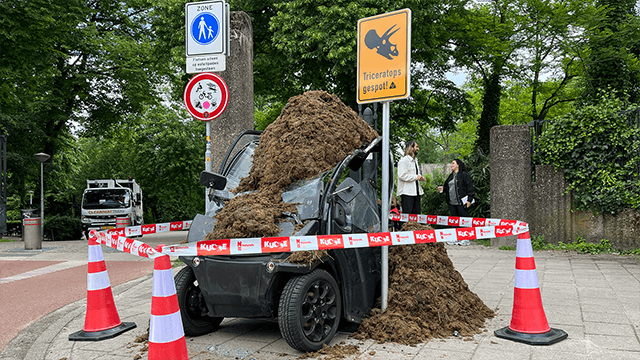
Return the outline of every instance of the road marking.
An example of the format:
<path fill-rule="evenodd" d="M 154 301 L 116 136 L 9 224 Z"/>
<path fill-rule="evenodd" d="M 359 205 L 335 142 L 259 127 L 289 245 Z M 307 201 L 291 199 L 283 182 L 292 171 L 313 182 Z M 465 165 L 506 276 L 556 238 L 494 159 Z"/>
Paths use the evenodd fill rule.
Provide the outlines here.
<path fill-rule="evenodd" d="M 84 265 L 87 265 L 88 261 L 74 260 L 76 261 L 68 261 L 29 271 L 23 273 L 0 279 L 0 284 L 8 283 L 14 281 L 21 280 L 41 275 L 43 275 L 59 271 Z"/>

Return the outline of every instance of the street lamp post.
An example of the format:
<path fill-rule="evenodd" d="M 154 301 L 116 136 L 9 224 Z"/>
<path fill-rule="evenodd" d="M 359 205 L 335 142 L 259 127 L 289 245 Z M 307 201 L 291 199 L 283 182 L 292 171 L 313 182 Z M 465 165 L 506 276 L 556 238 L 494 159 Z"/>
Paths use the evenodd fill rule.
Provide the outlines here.
<path fill-rule="evenodd" d="M 43 163 L 47 161 L 50 157 L 50 155 L 43 153 L 38 153 L 33 156 L 40 162 L 41 166 L 41 205 L 40 209 L 41 233 L 41 239 L 44 240 L 44 202 L 43 179 Z"/>

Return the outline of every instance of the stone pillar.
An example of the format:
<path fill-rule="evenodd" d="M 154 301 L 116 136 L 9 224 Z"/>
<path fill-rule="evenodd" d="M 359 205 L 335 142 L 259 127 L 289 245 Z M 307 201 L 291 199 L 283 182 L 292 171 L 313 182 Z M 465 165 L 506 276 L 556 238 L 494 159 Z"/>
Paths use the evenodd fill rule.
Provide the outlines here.
<path fill-rule="evenodd" d="M 512 125 L 510 126 L 494 126 L 490 131 L 490 163 L 491 175 L 490 179 L 491 211 L 491 218 L 510 219 L 530 222 L 530 213 L 527 205 L 531 202 L 531 143 L 528 125 Z M 516 246 L 516 236 L 491 239 L 491 246 Z"/>
<path fill-rule="evenodd" d="M 211 157 L 212 171 L 217 173 L 227 149 L 238 134 L 245 130 L 254 129 L 254 99 L 253 76 L 253 47 L 251 19 L 247 13 L 233 10 L 230 14 L 230 47 L 226 62 L 226 70 L 217 74 L 225 81 L 229 89 L 229 103 L 224 113 L 211 121 Z"/>

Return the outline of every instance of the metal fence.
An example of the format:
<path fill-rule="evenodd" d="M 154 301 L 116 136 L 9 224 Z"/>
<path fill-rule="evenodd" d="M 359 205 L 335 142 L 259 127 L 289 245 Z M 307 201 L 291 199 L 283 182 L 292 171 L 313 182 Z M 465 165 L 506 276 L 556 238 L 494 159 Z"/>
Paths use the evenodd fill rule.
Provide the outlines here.
<path fill-rule="evenodd" d="M 536 164 L 534 160 L 534 156 L 538 151 L 535 141 L 535 139 L 548 129 L 551 124 L 553 123 L 554 119 L 548 120 L 539 120 L 535 119 L 529 123 L 530 140 L 531 150 L 531 170 L 532 182 L 535 181 L 535 168 Z"/>
<path fill-rule="evenodd" d="M 640 108 L 636 108 L 638 109 L 622 112 L 621 114 L 622 116 L 626 116 L 627 118 L 628 123 L 629 127 L 631 127 L 640 128 Z M 635 176 L 630 176 L 630 180 L 638 179 L 640 176 L 640 162 L 636 164 Z"/>

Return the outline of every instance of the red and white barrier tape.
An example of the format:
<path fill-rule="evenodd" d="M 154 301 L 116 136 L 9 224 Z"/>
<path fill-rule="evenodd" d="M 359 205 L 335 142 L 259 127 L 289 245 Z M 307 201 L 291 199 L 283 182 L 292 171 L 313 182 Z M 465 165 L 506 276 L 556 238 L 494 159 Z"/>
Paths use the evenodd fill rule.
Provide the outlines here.
<path fill-rule="evenodd" d="M 127 237 L 134 236 L 140 236 L 144 235 L 164 232 L 175 231 L 188 230 L 192 223 L 191 219 L 190 221 L 179 221 L 166 223 L 154 224 L 150 224 L 135 226 L 133 226 L 111 229 L 104 231 L 109 234 L 116 234 L 119 236 L 123 236 Z"/>
<path fill-rule="evenodd" d="M 527 223 L 515 220 L 454 217 L 423 215 L 391 214 L 390 219 L 396 221 L 408 221 L 416 218 L 417 222 L 444 225 L 450 225 L 455 224 L 464 228 L 391 232 L 305 236 L 274 237 L 210 240 L 178 245 L 158 246 L 155 250 L 150 246 L 136 240 L 129 239 L 114 232 L 109 233 L 92 231 L 90 236 L 96 236 L 99 243 L 125 252 L 144 257 L 153 258 L 162 254 L 185 256 L 227 255 L 242 254 L 259 254 L 264 253 L 375 247 L 382 246 L 405 245 L 495 238 L 522 234 L 529 231 Z"/>
<path fill-rule="evenodd" d="M 122 236 L 115 232 L 108 233 L 106 232 L 99 232 L 91 229 L 89 237 L 95 237 L 95 241 L 99 243 L 124 252 L 143 257 L 150 258 L 154 258 L 163 255 L 155 250 L 148 244 Z"/>
<path fill-rule="evenodd" d="M 428 215 L 404 214 L 392 214 L 389 215 L 389 219 L 393 221 L 400 221 L 402 222 L 413 221 L 424 224 L 440 225 L 449 226 L 468 227 L 491 226 L 501 226 L 506 225 L 523 226 L 529 226 L 527 224 L 521 221 L 514 220 L 496 219 L 483 218 L 461 217 L 450 216 Z"/>

